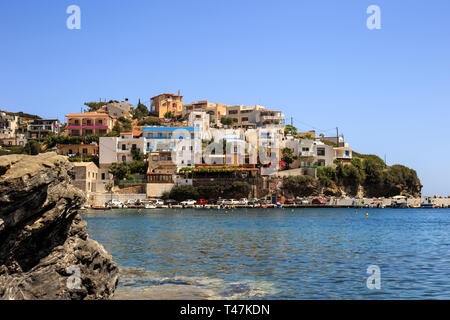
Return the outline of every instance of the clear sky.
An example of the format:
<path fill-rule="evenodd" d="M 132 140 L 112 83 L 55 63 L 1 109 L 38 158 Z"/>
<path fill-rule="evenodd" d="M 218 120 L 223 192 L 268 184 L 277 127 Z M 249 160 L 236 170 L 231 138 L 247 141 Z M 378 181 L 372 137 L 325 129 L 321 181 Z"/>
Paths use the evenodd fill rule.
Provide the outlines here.
<path fill-rule="evenodd" d="M 386 156 L 389 165 L 400 163 L 415 169 L 422 181 L 424 194 L 450 195 L 450 1 L 350 0 L 343 1 L 327 0 L 264 1 L 238 0 L 179 1 L 97 0 L 2 0 L 0 4 L 0 109 L 36 113 L 44 117 L 57 117 L 63 120 L 66 113 L 79 112 L 85 101 L 96 101 L 100 98 L 121 100 L 127 97 L 134 105 L 140 97 L 144 102 L 156 94 L 181 90 L 185 102 L 207 99 L 213 102 L 229 104 L 259 104 L 284 112 L 288 123 L 293 116 L 295 125 L 301 130 L 315 129 L 328 135 L 334 135 L 336 126 L 356 152 Z M 370 30 L 366 27 L 367 7 L 374 4 L 381 8 L 381 30 Z M 66 8 L 73 3 L 81 8 L 81 30 L 68 30 Z"/>

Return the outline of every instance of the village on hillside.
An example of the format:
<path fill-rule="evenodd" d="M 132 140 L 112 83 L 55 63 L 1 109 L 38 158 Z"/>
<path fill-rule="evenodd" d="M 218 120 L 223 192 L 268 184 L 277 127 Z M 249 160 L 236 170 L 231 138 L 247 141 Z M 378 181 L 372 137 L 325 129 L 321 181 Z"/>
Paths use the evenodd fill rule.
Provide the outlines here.
<path fill-rule="evenodd" d="M 286 124 L 282 111 L 257 105 L 229 105 L 210 102 L 206 100 L 184 104 L 182 94 L 165 93 L 152 97 L 148 106 L 138 101 L 136 108 L 126 100 L 120 102 L 115 100 L 85 103 L 86 109 L 78 113 L 68 113 L 64 124 L 57 119 L 44 119 L 36 115 L 0 111 L 0 155 L 15 153 L 35 154 L 52 151 L 67 157 L 74 165 L 74 184 L 87 193 L 89 205 L 102 205 L 114 198 L 133 200 L 164 199 L 176 202 L 189 200 L 194 202 L 215 203 L 224 199 L 230 199 L 239 203 L 239 198 L 246 203 L 252 199 L 263 199 L 268 203 L 280 203 L 293 204 L 299 199 L 309 198 L 400 197 L 420 198 L 422 187 L 415 171 L 400 165 L 388 167 L 383 160 L 374 155 L 363 155 L 353 151 L 342 135 L 329 136 L 313 131 L 300 132 L 292 123 Z"/>

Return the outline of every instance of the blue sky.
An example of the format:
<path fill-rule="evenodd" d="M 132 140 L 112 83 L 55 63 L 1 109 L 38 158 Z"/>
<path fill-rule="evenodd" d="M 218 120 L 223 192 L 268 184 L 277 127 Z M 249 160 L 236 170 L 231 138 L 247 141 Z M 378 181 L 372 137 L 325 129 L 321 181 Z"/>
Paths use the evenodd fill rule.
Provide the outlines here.
<path fill-rule="evenodd" d="M 295 125 L 302 130 L 316 129 L 329 135 L 334 134 L 336 125 L 356 152 L 386 155 L 388 164 L 400 163 L 416 169 L 424 185 L 423 194 L 450 194 L 450 40 L 450 0 L 423 1 L 363 0 L 331 1 L 320 0 L 294 1 L 207 1 L 187 0 L 179 1 L 59 0 L 25 1 L 0 1 L 0 109 L 36 113 L 42 116 L 64 118 L 65 113 L 79 112 L 84 102 L 103 98 L 120 100 L 126 98 L 135 104 L 140 97 L 144 102 L 157 93 L 182 91 L 185 102 L 207 99 L 213 102 L 232 104 L 261 104 L 284 112 L 288 121 L 293 117 Z M 381 8 L 381 30 L 368 30 L 366 26 L 366 8 L 373 3 Z M 73 4 L 81 7 L 81 30 L 66 29 L 66 8 Z"/>

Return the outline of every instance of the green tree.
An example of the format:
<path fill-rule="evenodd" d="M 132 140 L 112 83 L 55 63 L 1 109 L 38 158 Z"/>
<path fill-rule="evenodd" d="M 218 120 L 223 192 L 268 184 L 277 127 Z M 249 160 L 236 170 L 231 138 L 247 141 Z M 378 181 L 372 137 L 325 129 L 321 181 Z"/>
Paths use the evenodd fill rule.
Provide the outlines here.
<path fill-rule="evenodd" d="M 170 193 L 170 198 L 179 201 L 181 201 L 189 199 L 195 199 L 195 200 L 199 199 L 199 194 L 196 188 L 190 185 L 185 185 L 181 186 L 173 187 Z"/>
<path fill-rule="evenodd" d="M 141 150 L 134 147 L 134 148 L 131 149 L 131 152 L 133 160 L 139 161 L 143 161 L 145 159 L 145 155 Z"/>
<path fill-rule="evenodd" d="M 38 155 L 41 151 L 41 145 L 35 140 L 31 140 L 27 142 L 24 147 L 24 151 L 26 154 L 33 155 Z"/>
<path fill-rule="evenodd" d="M 229 126 L 233 125 L 234 122 L 234 118 L 226 117 L 222 117 L 221 120 L 222 125 L 227 125 Z"/>
<path fill-rule="evenodd" d="M 126 131 L 131 131 L 132 129 L 132 122 L 131 120 L 124 117 L 121 117 L 118 119 L 120 123 L 123 130 Z"/>
<path fill-rule="evenodd" d="M 107 104 L 106 102 L 85 102 L 84 105 L 88 106 L 90 112 L 96 111 L 98 110 Z"/>
<path fill-rule="evenodd" d="M 289 148 L 284 148 L 282 151 L 282 161 L 287 163 L 289 168 L 289 165 L 293 163 L 294 161 L 298 159 L 298 156 L 294 155 L 293 150 Z"/>
<path fill-rule="evenodd" d="M 176 118 L 175 114 L 171 111 L 169 111 L 164 114 L 164 118 L 168 119 L 172 119 Z"/>
<path fill-rule="evenodd" d="M 145 175 L 147 172 L 147 162 L 142 160 L 132 160 L 128 165 L 130 173 L 131 174 L 136 174 Z"/>
<path fill-rule="evenodd" d="M 115 163 L 110 167 L 109 172 L 113 175 L 115 179 L 120 180 L 127 179 L 131 179 L 131 171 L 129 165 L 125 162 L 121 162 L 119 163 Z"/>
<path fill-rule="evenodd" d="M 137 107 L 132 111 L 133 120 L 134 119 L 142 119 L 148 116 L 149 114 L 149 112 L 147 106 L 141 103 L 141 100 L 139 99 Z"/>
<path fill-rule="evenodd" d="M 291 125 L 286 125 L 284 131 L 285 135 L 289 134 L 294 136 L 297 135 L 297 128 Z"/>
<path fill-rule="evenodd" d="M 286 177 L 283 181 L 281 189 L 285 192 L 294 196 L 308 196 L 312 195 L 317 192 L 317 185 L 315 181 L 312 177 L 308 176 L 301 175 L 299 176 L 292 176 Z"/>

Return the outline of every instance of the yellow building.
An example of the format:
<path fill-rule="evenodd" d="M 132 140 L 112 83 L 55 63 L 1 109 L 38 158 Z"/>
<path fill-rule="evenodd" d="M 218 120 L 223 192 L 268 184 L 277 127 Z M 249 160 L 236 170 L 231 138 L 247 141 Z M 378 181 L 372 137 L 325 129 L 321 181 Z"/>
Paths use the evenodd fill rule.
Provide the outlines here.
<path fill-rule="evenodd" d="M 98 156 L 98 154 L 99 148 L 97 144 L 58 144 L 57 147 L 57 154 L 62 155 L 68 156 L 85 157 L 89 157 Z"/>
<path fill-rule="evenodd" d="M 164 118 L 164 117 L 167 112 L 171 112 L 175 115 L 182 115 L 183 111 L 183 101 L 182 98 L 184 97 L 179 94 L 177 95 L 169 93 L 165 93 L 152 97 L 151 100 L 150 112 L 156 113 L 160 119 Z"/>
<path fill-rule="evenodd" d="M 220 123 L 220 119 L 225 116 L 228 105 L 217 103 L 213 103 L 206 100 L 201 100 L 203 101 L 193 102 L 194 103 L 184 105 L 183 110 L 183 116 L 187 115 L 191 112 L 199 111 L 200 112 L 205 112 L 209 114 L 212 122 L 216 123 Z"/>

